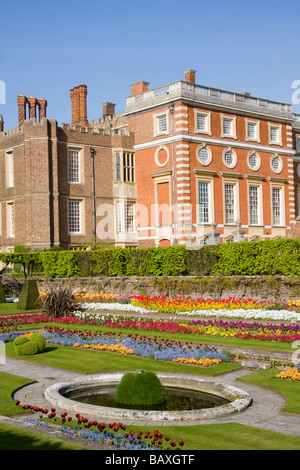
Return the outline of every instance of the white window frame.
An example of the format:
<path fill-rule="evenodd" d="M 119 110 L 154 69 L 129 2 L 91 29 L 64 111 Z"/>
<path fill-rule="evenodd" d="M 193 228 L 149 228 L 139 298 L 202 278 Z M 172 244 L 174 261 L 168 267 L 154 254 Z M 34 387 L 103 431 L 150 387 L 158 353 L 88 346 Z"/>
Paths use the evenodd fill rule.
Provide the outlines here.
<path fill-rule="evenodd" d="M 6 206 L 7 222 L 7 237 L 10 238 L 15 238 L 15 206 L 14 201 L 8 201 Z"/>
<path fill-rule="evenodd" d="M 236 116 L 227 115 L 221 114 L 221 136 L 225 138 L 230 138 L 237 139 L 236 130 Z M 231 134 L 224 132 L 224 121 L 226 120 L 231 121 Z"/>
<path fill-rule="evenodd" d="M 136 233 L 136 202 L 134 201 L 120 200 L 116 202 L 116 234 Z M 132 207 L 132 225 L 130 229 L 128 222 L 128 210 L 129 206 Z"/>
<path fill-rule="evenodd" d="M 161 146 L 157 148 L 155 152 L 154 159 L 155 163 L 158 167 L 162 168 L 167 165 L 168 162 L 170 157 L 169 149 L 165 146 Z M 159 159 L 159 152 L 161 151 L 165 151 L 166 155 L 166 158 L 164 162 L 160 162 Z"/>
<path fill-rule="evenodd" d="M 227 177 L 223 179 L 223 203 L 224 221 L 224 225 L 234 225 L 236 224 L 236 220 L 240 219 L 239 214 L 239 183 L 237 179 L 233 177 L 231 178 L 227 176 Z M 234 212 L 233 217 L 233 221 L 230 221 L 230 222 L 226 220 L 226 185 L 232 185 L 233 187 L 233 199 L 234 197 L 233 206 L 233 210 Z"/>
<path fill-rule="evenodd" d="M 223 151 L 223 155 L 222 156 L 224 165 L 229 168 L 232 169 L 236 166 L 237 162 L 237 156 L 235 151 L 230 147 L 228 147 Z M 226 163 L 225 157 L 227 152 L 232 154 L 232 163 L 230 164 Z"/>
<path fill-rule="evenodd" d="M 121 160 L 122 156 L 122 152 L 118 151 L 116 152 L 115 153 L 115 178 L 117 183 L 122 182 L 122 164 Z"/>
<path fill-rule="evenodd" d="M 205 144 L 200 144 L 197 149 L 196 152 L 196 156 L 198 161 L 202 166 L 206 166 L 210 165 L 210 164 L 212 160 L 212 153 L 210 148 Z M 207 151 L 208 155 L 207 161 L 204 162 L 200 161 L 199 156 L 198 156 L 201 149 L 205 149 Z"/>
<path fill-rule="evenodd" d="M 268 125 L 269 131 L 269 145 L 277 145 L 282 146 L 282 125 L 280 124 L 270 123 L 269 121 Z M 272 127 L 273 128 L 277 130 L 277 140 L 273 140 L 271 134 Z"/>
<path fill-rule="evenodd" d="M 5 160 L 6 162 L 6 186 L 7 188 L 11 188 L 14 187 L 14 155 L 12 150 L 6 152 Z"/>
<path fill-rule="evenodd" d="M 250 180 L 249 182 L 248 180 L 248 220 L 249 226 L 262 226 L 263 224 L 263 205 L 262 200 L 263 202 L 262 191 L 262 183 L 254 180 Z M 257 222 L 255 223 L 251 222 L 251 217 L 250 196 L 250 187 L 256 187 L 257 189 Z"/>
<path fill-rule="evenodd" d="M 136 230 L 136 223 L 135 219 L 136 213 L 136 206 L 135 202 L 129 201 L 125 201 L 124 204 L 125 225 L 126 234 L 127 233 L 134 233 Z M 132 208 L 132 214 L 130 214 L 130 219 L 132 219 L 129 225 L 128 220 L 128 215 L 129 215 L 128 211 L 129 207 Z"/>
<path fill-rule="evenodd" d="M 68 183 L 71 184 L 82 184 L 84 183 L 84 179 L 83 174 L 84 176 L 83 167 L 83 149 L 78 147 L 68 147 L 67 151 L 68 157 Z M 78 180 L 73 180 L 70 176 L 71 169 L 70 166 L 70 152 L 77 152 L 78 158 Z"/>
<path fill-rule="evenodd" d="M 123 151 L 121 154 L 122 156 L 122 160 L 121 164 L 122 170 L 123 175 L 121 177 L 124 183 L 131 183 L 135 182 L 135 154 L 132 152 Z"/>
<path fill-rule="evenodd" d="M 209 111 L 204 111 L 196 109 L 194 110 L 195 128 L 195 133 L 211 135 L 211 112 Z M 205 121 L 205 124 L 204 129 L 200 129 L 198 126 L 198 116 L 200 116 L 204 117 Z"/>
<path fill-rule="evenodd" d="M 154 115 L 153 117 L 154 121 L 154 137 L 156 137 L 162 135 L 168 135 L 169 133 L 169 111 L 166 110 L 162 112 Z M 166 128 L 162 130 L 160 128 L 160 119 L 165 116 L 166 120 Z"/>
<path fill-rule="evenodd" d="M 281 226 L 279 227 L 285 226 L 285 204 L 284 189 L 284 185 L 279 183 L 272 183 L 270 188 L 271 194 L 271 208 L 272 226 Z M 273 189 L 278 189 L 279 191 L 279 195 L 280 199 L 279 204 L 279 223 L 275 223 L 274 218 Z"/>
<path fill-rule="evenodd" d="M 259 154 L 255 151 L 250 151 L 247 157 L 247 163 L 249 167 L 250 170 L 254 171 L 258 171 L 260 169 L 261 163 L 261 159 Z M 250 159 L 253 154 L 256 158 L 257 162 L 254 168 L 250 164 Z"/>
<path fill-rule="evenodd" d="M 273 154 L 270 159 L 270 167 L 273 172 L 277 174 L 280 174 L 282 172 L 283 168 L 283 161 L 281 157 L 277 154 Z M 277 159 L 279 164 L 279 165 L 278 169 L 275 169 L 272 167 L 272 163 L 273 159 Z"/>
<path fill-rule="evenodd" d="M 246 141 L 249 141 L 260 142 L 260 121 L 256 120 L 252 120 L 247 118 L 245 119 L 246 133 Z M 249 133 L 249 124 L 255 126 L 255 134 L 254 136 L 250 136 Z"/>
<path fill-rule="evenodd" d="M 123 207 L 123 205 L 121 201 L 117 201 L 116 206 L 116 230 L 118 234 L 123 233 L 124 233 L 123 213 L 122 205 Z"/>
<path fill-rule="evenodd" d="M 210 225 L 213 223 L 214 219 L 214 191 L 213 176 L 199 175 L 200 174 L 196 175 L 196 187 L 197 193 L 196 191 L 197 203 L 197 225 L 199 226 Z M 206 183 L 207 185 L 208 207 L 208 220 L 204 222 L 200 220 L 200 203 L 199 196 L 200 198 L 199 187 L 199 183 Z"/>
<path fill-rule="evenodd" d="M 68 230 L 70 235 L 83 235 L 84 233 L 84 201 L 81 199 L 74 198 L 69 198 L 68 201 Z M 75 202 L 78 206 L 79 210 L 79 214 L 78 225 L 79 225 L 78 230 L 71 230 L 71 221 L 70 204 Z"/>

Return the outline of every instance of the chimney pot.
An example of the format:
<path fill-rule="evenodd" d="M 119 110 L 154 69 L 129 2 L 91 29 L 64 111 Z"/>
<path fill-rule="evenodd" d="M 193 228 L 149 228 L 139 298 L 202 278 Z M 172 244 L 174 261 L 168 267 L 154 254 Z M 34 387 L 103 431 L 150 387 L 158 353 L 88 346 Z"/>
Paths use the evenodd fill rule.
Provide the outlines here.
<path fill-rule="evenodd" d="M 185 71 L 185 81 L 191 83 L 195 84 L 195 78 L 196 70 L 188 69 L 190 70 Z"/>
<path fill-rule="evenodd" d="M 102 104 L 103 112 L 103 118 L 107 117 L 108 116 L 113 116 L 115 113 L 115 104 L 110 102 L 106 102 Z"/>
<path fill-rule="evenodd" d="M 137 82 L 132 85 L 131 86 L 131 96 L 135 96 L 143 93 L 149 90 L 148 89 L 149 82 L 142 81 L 138 81 L 140 82 Z"/>

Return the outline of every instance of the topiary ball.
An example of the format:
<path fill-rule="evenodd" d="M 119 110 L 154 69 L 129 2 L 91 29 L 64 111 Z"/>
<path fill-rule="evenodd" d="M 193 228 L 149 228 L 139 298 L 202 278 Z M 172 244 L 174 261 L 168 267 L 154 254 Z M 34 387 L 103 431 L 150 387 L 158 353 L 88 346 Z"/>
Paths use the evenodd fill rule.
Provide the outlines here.
<path fill-rule="evenodd" d="M 115 396 L 115 400 L 121 404 L 134 405 L 154 405 L 162 403 L 166 401 L 166 393 L 159 379 L 155 373 L 142 370 L 140 370 L 134 373 L 127 373 L 123 376 L 116 389 Z"/>
<path fill-rule="evenodd" d="M 46 341 L 44 336 L 40 333 L 33 333 L 28 337 L 29 341 L 35 342 L 38 346 L 39 348 L 39 352 L 41 352 L 45 349 Z"/>
<path fill-rule="evenodd" d="M 15 348 L 17 355 L 33 355 L 41 352 L 44 350 L 46 343 L 44 336 L 40 333 L 34 333 L 30 334 L 24 335 L 18 337 L 14 341 Z"/>
<path fill-rule="evenodd" d="M 28 341 L 27 337 L 23 335 L 18 337 L 14 340 L 14 345 L 16 346 L 27 343 Z"/>
<path fill-rule="evenodd" d="M 16 346 L 16 351 L 17 355 L 34 355 L 38 353 L 39 351 L 39 347 L 37 343 L 30 341 L 25 342 L 27 343 L 20 344 Z"/>

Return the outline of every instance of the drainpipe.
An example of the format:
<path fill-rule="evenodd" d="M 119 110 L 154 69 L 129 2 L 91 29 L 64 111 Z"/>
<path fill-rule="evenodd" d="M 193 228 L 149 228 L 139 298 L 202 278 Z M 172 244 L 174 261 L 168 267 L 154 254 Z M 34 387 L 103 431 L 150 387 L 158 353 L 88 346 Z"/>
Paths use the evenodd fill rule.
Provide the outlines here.
<path fill-rule="evenodd" d="M 90 148 L 90 155 L 92 159 L 92 176 L 91 174 L 92 180 L 92 185 L 93 209 L 92 216 L 93 214 L 93 235 L 95 243 L 96 243 L 96 208 L 95 189 L 95 165 L 94 161 L 95 151 L 93 148 Z"/>
<path fill-rule="evenodd" d="M 171 148 L 172 160 L 172 170 L 173 202 L 173 206 L 174 228 L 174 245 L 177 245 L 177 225 L 176 204 L 176 180 L 175 171 L 174 150 L 174 143 L 172 138 Z M 173 138 L 174 132 L 174 105 L 170 105 L 171 125 L 171 135 Z"/>

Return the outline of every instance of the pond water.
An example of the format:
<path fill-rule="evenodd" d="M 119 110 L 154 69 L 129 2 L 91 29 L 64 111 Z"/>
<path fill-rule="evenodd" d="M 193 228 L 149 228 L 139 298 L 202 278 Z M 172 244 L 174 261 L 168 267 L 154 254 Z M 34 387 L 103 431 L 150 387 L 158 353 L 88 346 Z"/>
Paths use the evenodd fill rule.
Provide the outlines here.
<path fill-rule="evenodd" d="M 229 403 L 229 400 L 213 395 L 202 392 L 191 390 L 168 387 L 164 387 L 168 399 L 164 403 L 156 405 L 129 405 L 116 402 L 114 397 L 116 388 L 115 386 L 101 386 L 101 388 L 93 388 L 77 391 L 73 391 L 65 396 L 71 399 L 82 403 L 100 406 L 117 408 L 141 410 L 174 411 L 194 410 L 199 409 L 212 408 Z"/>

